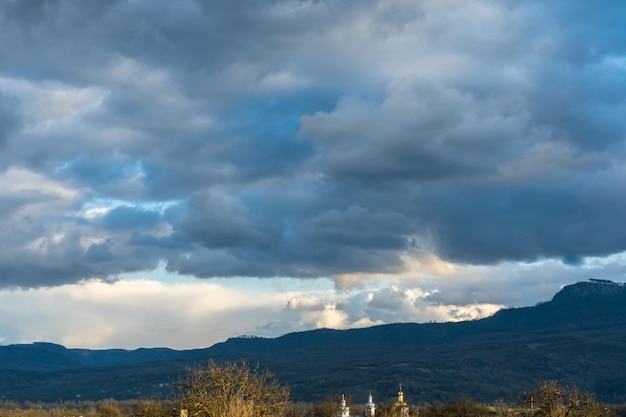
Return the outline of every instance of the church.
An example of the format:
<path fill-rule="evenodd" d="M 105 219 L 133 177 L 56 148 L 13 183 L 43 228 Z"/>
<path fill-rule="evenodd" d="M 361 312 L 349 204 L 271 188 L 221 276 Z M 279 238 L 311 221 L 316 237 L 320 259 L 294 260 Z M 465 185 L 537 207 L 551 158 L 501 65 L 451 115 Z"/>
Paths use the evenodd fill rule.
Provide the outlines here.
<path fill-rule="evenodd" d="M 392 407 L 392 416 L 397 417 L 409 417 L 409 406 L 404 400 L 404 395 L 402 390 L 402 386 L 400 383 L 397 400 Z M 370 390 L 367 403 L 364 406 L 364 413 L 363 417 L 376 417 L 376 405 L 374 404 L 372 395 Z M 346 403 L 345 396 L 342 394 L 340 405 L 337 413 L 337 417 L 350 417 L 350 410 Z"/>

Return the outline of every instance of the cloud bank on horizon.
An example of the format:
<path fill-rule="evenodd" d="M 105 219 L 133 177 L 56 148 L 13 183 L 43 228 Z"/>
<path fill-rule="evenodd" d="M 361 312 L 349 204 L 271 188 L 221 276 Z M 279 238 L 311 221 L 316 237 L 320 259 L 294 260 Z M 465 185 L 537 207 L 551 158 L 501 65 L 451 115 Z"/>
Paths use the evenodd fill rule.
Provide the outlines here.
<path fill-rule="evenodd" d="M 553 294 L 552 289 L 575 278 L 621 279 L 624 272 L 626 194 L 620 191 L 626 177 L 626 6 L 615 0 L 596 5 L 584 1 L 338 0 L 207 1 L 113 0 L 78 2 L 60 0 L 10 1 L 0 2 L 0 286 L 6 289 L 47 289 L 156 269 L 199 278 L 328 278 L 347 291 L 385 277 L 396 283 L 358 298 L 373 311 L 392 311 L 400 297 L 417 310 L 415 299 L 428 300 L 431 306 L 507 305 L 528 299 L 519 294 Z M 340 325 L 370 324 L 424 316 L 404 311 L 394 315 L 358 313 L 346 307 Z M 285 309 L 303 316 L 325 308 L 302 293 L 289 300 Z M 421 296 L 409 296 L 419 286 Z"/>

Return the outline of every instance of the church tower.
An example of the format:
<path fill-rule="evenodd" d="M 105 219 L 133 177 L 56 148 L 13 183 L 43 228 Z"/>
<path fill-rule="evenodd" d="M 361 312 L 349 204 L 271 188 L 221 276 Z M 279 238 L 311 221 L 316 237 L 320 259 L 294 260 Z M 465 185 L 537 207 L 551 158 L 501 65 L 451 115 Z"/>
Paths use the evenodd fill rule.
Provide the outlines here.
<path fill-rule="evenodd" d="M 373 398 L 370 390 L 368 400 L 364 407 L 364 417 L 375 417 L 376 407 L 374 403 L 373 402 Z"/>
<path fill-rule="evenodd" d="M 398 400 L 394 404 L 392 408 L 392 413 L 394 417 L 408 417 L 409 413 L 409 408 L 408 404 L 404 400 L 404 395 L 402 389 L 402 384 L 399 385 Z"/>
<path fill-rule="evenodd" d="M 337 413 L 337 417 L 350 417 L 350 413 L 349 408 L 346 403 L 345 396 L 342 394 L 339 411 L 338 409 Z"/>

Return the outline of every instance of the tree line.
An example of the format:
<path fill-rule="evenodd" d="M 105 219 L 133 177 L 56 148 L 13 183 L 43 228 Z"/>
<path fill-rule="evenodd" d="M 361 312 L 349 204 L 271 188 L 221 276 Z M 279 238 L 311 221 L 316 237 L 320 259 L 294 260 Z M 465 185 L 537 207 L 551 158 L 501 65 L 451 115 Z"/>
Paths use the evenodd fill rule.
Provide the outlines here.
<path fill-rule="evenodd" d="M 55 404 L 0 402 L 0 417 L 337 417 L 341 396 L 328 396 L 325 400 L 314 403 L 291 402 L 289 386 L 280 383 L 274 374 L 257 366 L 250 366 L 245 361 L 217 363 L 211 360 L 207 366 L 190 367 L 177 381 L 171 398 L 165 401 L 159 400 L 122 401 L 110 400 L 95 402 L 84 401 L 60 402 Z M 410 408 L 410 417 L 626 417 L 626 406 L 609 406 L 600 404 L 593 395 L 577 388 L 565 387 L 554 381 L 543 381 L 529 392 L 521 394 L 519 404 L 509 404 L 501 401 L 488 405 L 480 404 L 469 398 L 459 398 L 451 402 L 426 404 Z M 397 417 L 393 402 L 376 404 L 376 417 Z M 351 416 L 362 415 L 364 407 L 360 404 L 351 404 Z"/>

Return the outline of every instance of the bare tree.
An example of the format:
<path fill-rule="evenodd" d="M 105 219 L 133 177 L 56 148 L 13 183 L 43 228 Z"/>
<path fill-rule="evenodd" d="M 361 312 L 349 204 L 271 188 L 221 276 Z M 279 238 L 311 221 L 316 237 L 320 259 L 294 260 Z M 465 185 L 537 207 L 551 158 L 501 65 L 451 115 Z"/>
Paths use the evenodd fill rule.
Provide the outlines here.
<path fill-rule="evenodd" d="M 600 417 L 604 414 L 604 410 L 597 402 L 592 394 L 583 391 L 577 388 L 571 389 L 561 386 L 555 381 L 542 382 L 529 394 L 525 396 L 524 401 L 530 408 L 532 414 L 538 417 Z"/>
<path fill-rule="evenodd" d="M 495 411 L 496 417 L 512 417 L 514 413 L 510 405 L 507 403 L 501 400 L 497 400 L 494 404 Z"/>
<path fill-rule="evenodd" d="M 323 401 L 318 402 L 314 404 L 312 413 L 314 417 L 336 417 L 339 409 L 339 405 L 341 400 L 341 396 L 333 395 L 327 395 Z"/>
<path fill-rule="evenodd" d="M 448 403 L 436 403 L 430 404 L 424 407 L 419 414 L 420 416 L 427 417 L 479 417 L 488 413 L 481 405 L 480 407 L 473 399 L 462 397 Z"/>
<path fill-rule="evenodd" d="M 172 408 L 171 404 L 165 403 L 155 400 L 141 400 L 133 405 L 130 415 L 132 417 L 173 417 L 177 414 L 174 414 Z"/>
<path fill-rule="evenodd" d="M 462 397 L 455 400 L 449 404 L 449 408 L 452 415 L 458 417 L 476 417 L 480 415 L 480 408 L 473 399 L 469 398 Z"/>
<path fill-rule="evenodd" d="M 311 415 L 311 405 L 306 403 L 300 402 L 292 403 L 294 402 L 290 403 L 285 412 L 284 417 L 306 417 Z"/>
<path fill-rule="evenodd" d="M 206 368 L 202 367 L 187 368 L 186 375 L 180 379 L 178 386 L 179 404 L 183 409 L 187 409 L 189 417 L 276 417 L 283 414 L 289 403 L 289 388 L 279 383 L 275 376 L 268 371 L 261 371 L 258 365 L 252 368 L 244 361 L 238 363 L 230 362 L 219 364 L 211 360 Z"/>

